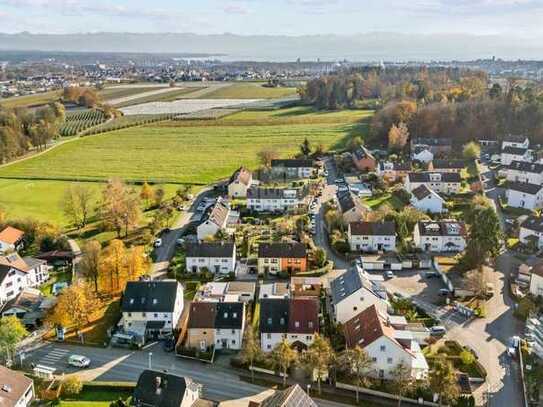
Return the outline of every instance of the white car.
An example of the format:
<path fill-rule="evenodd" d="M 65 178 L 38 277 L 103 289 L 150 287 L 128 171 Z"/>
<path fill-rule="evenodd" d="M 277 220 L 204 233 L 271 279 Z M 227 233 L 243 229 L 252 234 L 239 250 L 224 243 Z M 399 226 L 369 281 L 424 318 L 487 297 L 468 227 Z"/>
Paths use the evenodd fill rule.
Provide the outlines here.
<path fill-rule="evenodd" d="M 183 245 L 185 242 L 186 241 L 182 238 L 180 238 L 176 240 L 176 244 L 179 245 Z"/>
<path fill-rule="evenodd" d="M 80 355 L 71 355 L 68 360 L 68 364 L 75 367 L 82 368 L 86 368 L 90 366 L 91 360 L 88 358 L 84 356 Z"/>
<path fill-rule="evenodd" d="M 157 238 L 154 243 L 154 247 L 157 248 L 161 246 L 162 246 L 162 240 L 161 238 Z"/>

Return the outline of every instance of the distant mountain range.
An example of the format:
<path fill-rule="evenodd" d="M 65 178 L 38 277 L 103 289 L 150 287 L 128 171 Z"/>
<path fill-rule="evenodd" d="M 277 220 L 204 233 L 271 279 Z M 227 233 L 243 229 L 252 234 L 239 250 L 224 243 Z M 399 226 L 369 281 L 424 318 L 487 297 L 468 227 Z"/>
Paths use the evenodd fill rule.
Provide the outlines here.
<path fill-rule="evenodd" d="M 186 33 L 166 33 L 162 34 L 142 33 L 93 33 L 71 34 L 33 34 L 24 32 L 15 34 L 0 34 L 0 50 L 95 52 L 170 53 L 224 55 L 221 59 L 234 60 L 251 60 L 288 61 L 300 58 L 304 60 L 341 60 L 345 58 L 351 61 L 468 60 L 495 56 L 506 59 L 543 59 L 543 42 L 536 39 L 522 39 L 500 36 L 480 36 L 464 34 L 410 34 L 379 32 L 345 36 L 341 35 L 284 36 L 274 35 L 255 35 L 245 36 L 229 34 L 213 35 L 201 35 Z"/>

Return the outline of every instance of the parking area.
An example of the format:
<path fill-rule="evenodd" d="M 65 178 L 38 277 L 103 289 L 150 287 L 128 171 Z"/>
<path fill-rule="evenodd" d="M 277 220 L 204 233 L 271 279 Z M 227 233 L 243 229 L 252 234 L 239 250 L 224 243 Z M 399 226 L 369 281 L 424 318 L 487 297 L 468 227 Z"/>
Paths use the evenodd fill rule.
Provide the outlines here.
<path fill-rule="evenodd" d="M 440 295 L 439 290 L 446 287 L 445 286 L 439 277 L 427 278 L 427 270 L 404 270 L 402 271 L 394 271 L 394 277 L 392 278 L 386 279 L 384 283 L 388 291 L 392 293 L 398 293 L 406 297 L 414 297 L 422 301 L 432 304 L 437 305 L 442 303 L 442 298 Z"/>

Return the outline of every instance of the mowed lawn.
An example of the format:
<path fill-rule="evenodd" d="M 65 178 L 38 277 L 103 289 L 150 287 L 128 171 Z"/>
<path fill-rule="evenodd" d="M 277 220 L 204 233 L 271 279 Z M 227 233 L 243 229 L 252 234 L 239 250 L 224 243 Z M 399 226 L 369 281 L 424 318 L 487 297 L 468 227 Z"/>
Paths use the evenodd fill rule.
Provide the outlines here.
<path fill-rule="evenodd" d="M 210 93 L 206 94 L 200 98 L 207 99 L 267 99 L 282 98 L 297 95 L 297 89 L 292 87 L 279 87 L 275 88 L 262 86 L 264 83 L 235 83 L 226 87 L 222 87 Z"/>
<path fill-rule="evenodd" d="M 264 148 L 273 148 L 284 158 L 298 153 L 300 143 L 307 137 L 313 145 L 322 144 L 327 148 L 336 148 L 344 146 L 354 134 L 364 136 L 368 124 L 358 122 L 372 114 L 366 111 L 350 111 L 329 113 L 295 108 L 271 112 L 255 112 L 239 113 L 217 121 L 201 120 L 173 122 L 168 125 L 153 125 L 128 129 L 84 138 L 61 146 L 43 155 L 0 169 L 0 177 L 24 177 L 69 180 L 77 179 L 94 180 L 106 180 L 112 177 L 119 177 L 129 181 L 182 182 L 206 184 L 228 176 L 241 164 L 254 168 L 258 166 L 257 153 Z M 265 125 L 255 123 L 270 121 Z"/>

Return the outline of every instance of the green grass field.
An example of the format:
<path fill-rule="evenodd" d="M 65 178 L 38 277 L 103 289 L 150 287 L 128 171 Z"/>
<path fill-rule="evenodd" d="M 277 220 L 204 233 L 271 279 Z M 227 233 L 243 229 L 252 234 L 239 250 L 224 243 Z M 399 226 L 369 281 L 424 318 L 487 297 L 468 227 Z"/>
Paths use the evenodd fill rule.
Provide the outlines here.
<path fill-rule="evenodd" d="M 127 97 L 135 95 L 142 93 L 148 92 L 161 88 L 146 87 L 134 85 L 129 87 L 117 87 L 115 86 L 106 88 L 98 92 L 103 101 L 106 101 L 119 98 Z"/>
<path fill-rule="evenodd" d="M 61 95 L 61 91 L 51 91 L 49 92 L 39 93 L 39 94 L 15 97 L 0 100 L 0 104 L 4 107 L 10 108 L 26 106 L 33 106 L 46 104 L 50 103 L 59 99 Z"/>
<path fill-rule="evenodd" d="M 201 97 L 204 99 L 267 99 L 282 98 L 297 95 L 296 88 L 270 88 L 262 86 L 262 83 L 235 83 L 231 86 L 220 88 Z"/>

